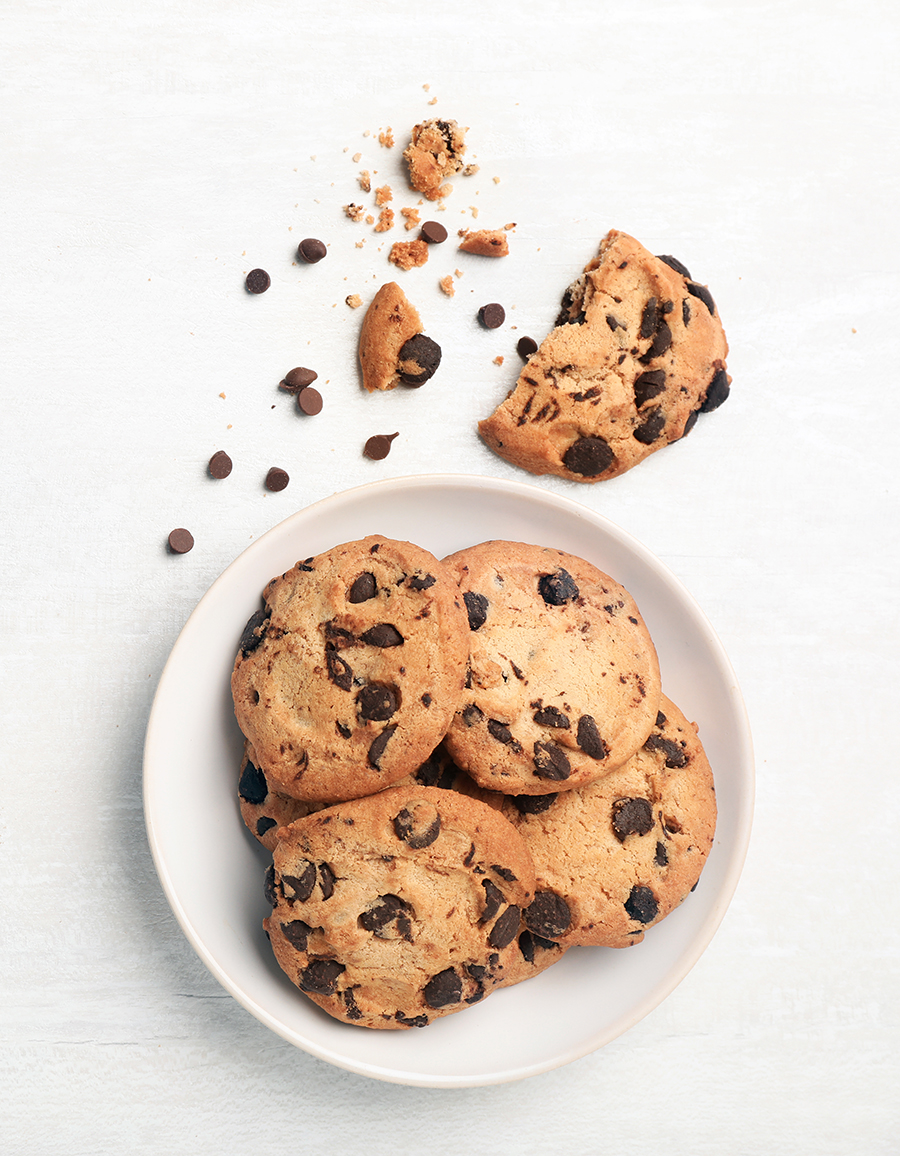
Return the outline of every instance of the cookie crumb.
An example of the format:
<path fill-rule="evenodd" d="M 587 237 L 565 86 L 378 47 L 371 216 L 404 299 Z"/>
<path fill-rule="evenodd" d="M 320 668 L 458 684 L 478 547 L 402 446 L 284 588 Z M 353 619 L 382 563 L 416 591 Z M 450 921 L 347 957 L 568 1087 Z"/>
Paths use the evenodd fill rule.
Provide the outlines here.
<path fill-rule="evenodd" d="M 362 170 L 359 175 L 358 179 L 361 190 L 367 193 L 371 191 L 371 175 L 369 170 Z"/>
<path fill-rule="evenodd" d="M 350 294 L 345 298 L 346 303 L 350 308 L 355 309 L 360 308 L 363 302 L 360 295 L 356 294 Z"/>
<path fill-rule="evenodd" d="M 352 159 L 353 163 L 358 164 L 361 159 L 362 155 L 359 151 L 353 155 Z"/>
<path fill-rule="evenodd" d="M 459 235 L 462 239 L 459 246 L 460 250 L 473 254 L 489 257 L 500 257 L 508 255 L 509 251 L 507 239 L 502 230 L 480 230 L 476 231 L 460 230 Z"/>
<path fill-rule="evenodd" d="M 361 221 L 365 214 L 365 210 L 364 206 L 352 202 L 343 206 L 343 210 L 346 216 L 351 220 L 355 222 Z"/>
<path fill-rule="evenodd" d="M 380 187 L 376 188 L 375 193 L 376 205 L 380 207 L 390 202 L 393 198 L 392 189 L 388 184 Z"/>
<path fill-rule="evenodd" d="M 375 227 L 375 232 L 385 232 L 389 230 L 393 227 L 395 213 L 390 207 L 385 207 L 380 211 L 378 222 Z"/>
<path fill-rule="evenodd" d="M 498 366 L 502 366 L 504 362 L 504 358 L 503 355 L 499 355 L 493 359 L 493 363 Z"/>
<path fill-rule="evenodd" d="M 220 392 L 218 395 L 221 399 L 225 399 L 226 398 L 226 394 L 224 392 Z"/>
<path fill-rule="evenodd" d="M 516 222 L 511 222 L 504 225 L 503 228 L 506 232 L 507 231 L 515 230 L 516 226 Z"/>
<path fill-rule="evenodd" d="M 437 104 L 437 99 L 438 98 L 434 97 L 427 102 L 429 105 L 433 105 Z"/>
<path fill-rule="evenodd" d="M 469 209 L 473 218 L 477 218 L 479 214 L 479 210 L 476 206 L 472 205 L 473 206 L 469 206 Z"/>
<path fill-rule="evenodd" d="M 409 208 L 403 207 L 400 211 L 402 215 L 406 218 L 405 223 L 405 227 L 407 231 L 414 229 L 420 223 L 420 214 L 416 208 Z"/>
<path fill-rule="evenodd" d="M 426 83 L 422 85 L 423 89 L 423 90 L 427 92 L 430 91 L 430 84 Z"/>
<path fill-rule="evenodd" d="M 363 238 L 355 243 L 355 248 L 360 248 L 364 247 L 367 238 Z"/>
<path fill-rule="evenodd" d="M 465 166 L 462 171 L 462 176 L 471 176 L 477 174 L 480 170 L 480 165 L 472 163 Z"/>
<path fill-rule="evenodd" d="M 413 267 L 423 266 L 428 261 L 428 245 L 423 241 L 418 239 L 410 242 L 397 242 L 392 245 L 388 258 L 391 263 L 403 270 L 408 270 Z"/>
<path fill-rule="evenodd" d="M 439 280 L 439 286 L 442 292 L 449 297 L 453 297 L 455 294 L 455 289 L 453 277 L 448 274 Z"/>
<path fill-rule="evenodd" d="M 492 179 L 492 180 L 494 184 L 499 184 L 500 182 L 500 178 L 496 176 L 495 175 Z"/>
<path fill-rule="evenodd" d="M 385 130 L 379 131 L 378 138 L 379 144 L 386 148 L 392 148 L 395 142 L 391 127 L 389 125 Z"/>
<path fill-rule="evenodd" d="M 365 219 L 367 225 L 373 225 L 375 220 L 374 216 L 368 214 Z"/>

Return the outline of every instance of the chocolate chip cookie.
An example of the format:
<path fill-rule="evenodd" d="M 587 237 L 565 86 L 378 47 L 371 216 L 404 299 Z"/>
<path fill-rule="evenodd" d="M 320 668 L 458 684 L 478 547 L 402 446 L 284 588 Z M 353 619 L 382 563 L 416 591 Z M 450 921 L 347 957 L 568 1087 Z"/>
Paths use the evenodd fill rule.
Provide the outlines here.
<path fill-rule="evenodd" d="M 371 797 L 338 804 L 281 828 L 265 890 L 273 909 L 265 924 L 277 961 L 294 984 L 334 1018 L 369 1028 L 401 1029 L 422 1026 L 480 1001 L 501 981 L 500 956 L 520 930 L 521 911 L 532 902 L 534 876 L 529 851 L 511 824 L 492 807 L 454 792 L 418 786 L 391 788 Z"/>
<path fill-rule="evenodd" d="M 502 457 L 536 474 L 552 474 L 578 482 L 593 482 L 618 476 L 660 448 L 686 436 L 700 415 L 718 408 L 729 394 L 731 380 L 726 369 L 727 344 L 713 296 L 675 257 L 653 255 L 630 236 L 613 229 L 602 241 L 598 254 L 565 293 L 556 326 L 522 369 L 515 387 L 492 415 L 478 424 L 482 439 Z"/>
<path fill-rule="evenodd" d="M 388 282 L 378 290 L 363 319 L 359 338 L 358 353 L 364 388 L 369 391 L 394 389 L 400 383 L 416 387 L 421 386 L 434 375 L 441 361 L 441 349 L 437 343 L 423 333 L 423 326 L 418 312 L 395 282 Z"/>
<path fill-rule="evenodd" d="M 244 630 L 231 679 L 236 720 L 253 748 L 269 789 L 311 802 L 332 802 L 376 792 L 416 770 L 430 755 L 446 731 L 464 688 L 469 634 L 464 604 L 454 575 L 430 553 L 412 544 L 373 535 L 306 559 L 265 587 L 263 607 L 252 616 Z"/>
<path fill-rule="evenodd" d="M 466 687 L 444 742 L 456 762 L 483 787 L 509 794 L 543 794 L 571 790 L 606 774 L 627 760 L 644 743 L 654 724 L 660 696 L 660 674 L 655 648 L 634 600 L 621 585 L 589 563 L 563 551 L 519 543 L 492 541 L 460 551 L 444 561 L 456 576 L 468 616 L 470 651 Z"/>

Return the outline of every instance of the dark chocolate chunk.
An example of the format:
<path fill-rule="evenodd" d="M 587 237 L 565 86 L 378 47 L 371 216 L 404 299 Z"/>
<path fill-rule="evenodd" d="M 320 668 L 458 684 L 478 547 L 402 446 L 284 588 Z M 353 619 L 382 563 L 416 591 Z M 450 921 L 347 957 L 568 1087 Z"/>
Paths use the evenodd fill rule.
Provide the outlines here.
<path fill-rule="evenodd" d="M 674 257 L 667 255 L 658 255 L 658 259 L 688 280 L 691 280 L 691 274 L 684 264 Z"/>
<path fill-rule="evenodd" d="M 430 338 L 420 333 L 407 340 L 401 348 L 398 355 L 398 366 L 400 379 L 406 384 L 419 387 L 432 377 L 440 365 L 442 353 L 439 345 Z"/>
<path fill-rule="evenodd" d="M 239 785 L 239 796 L 251 805 L 261 805 L 265 800 L 268 794 L 268 786 L 263 772 L 252 763 L 248 761 L 241 775 Z"/>
<path fill-rule="evenodd" d="M 279 492 L 286 488 L 289 482 L 289 475 L 284 469 L 277 467 L 271 467 L 267 473 L 265 481 L 265 487 L 272 492 Z"/>
<path fill-rule="evenodd" d="M 313 930 L 308 924 L 301 920 L 296 920 L 289 922 L 280 924 L 280 928 L 283 934 L 290 944 L 298 951 L 305 952 L 307 949 L 308 938 Z"/>
<path fill-rule="evenodd" d="M 541 576 L 538 581 L 538 590 L 546 604 L 556 606 L 561 606 L 579 597 L 579 590 L 572 576 L 565 569 L 561 568 L 553 573 Z"/>
<path fill-rule="evenodd" d="M 567 715 L 556 707 L 549 706 L 547 707 L 542 707 L 535 712 L 533 716 L 533 720 L 540 725 L 557 729 L 570 729 L 570 721 Z"/>
<path fill-rule="evenodd" d="M 264 894 L 266 899 L 273 908 L 277 906 L 278 900 L 274 865 L 270 864 L 266 870 L 264 878 Z"/>
<path fill-rule="evenodd" d="M 485 906 L 481 916 L 479 922 L 483 923 L 487 923 L 494 919 L 498 912 L 503 901 L 503 894 L 490 880 L 484 879 L 482 883 L 486 896 Z"/>
<path fill-rule="evenodd" d="M 688 282 L 687 287 L 689 293 L 703 302 L 706 306 L 712 316 L 716 316 L 716 309 L 714 300 L 710 292 L 707 287 L 693 282 Z"/>
<path fill-rule="evenodd" d="M 288 902 L 305 902 L 309 899 L 316 884 L 317 872 L 316 863 L 306 860 L 300 876 L 282 875 L 282 885 L 290 888 L 294 894 L 288 895 L 285 890 L 285 897 Z"/>
<path fill-rule="evenodd" d="M 654 823 L 651 803 L 646 798 L 619 798 L 612 805 L 612 824 L 613 832 L 621 844 L 629 834 L 645 835 L 652 830 Z"/>
<path fill-rule="evenodd" d="M 567 903 L 561 896 L 552 891 L 537 891 L 533 903 L 524 911 L 524 919 L 527 927 L 532 933 L 545 939 L 556 940 L 569 928 L 571 920 L 571 913 Z"/>
<path fill-rule="evenodd" d="M 335 686 L 345 691 L 350 691 L 353 683 L 353 672 L 348 662 L 343 659 L 334 649 L 327 649 L 325 654 L 328 677 Z"/>
<path fill-rule="evenodd" d="M 610 750 L 600 735 L 594 718 L 589 715 L 582 715 L 579 720 L 576 735 L 576 740 L 580 749 L 590 757 L 600 760 L 606 758 Z"/>
<path fill-rule="evenodd" d="M 462 998 L 462 980 L 451 966 L 436 975 L 424 986 L 423 995 L 426 1003 L 429 1007 L 437 1009 L 459 1003 Z"/>
<path fill-rule="evenodd" d="M 691 310 L 690 303 L 688 298 L 684 298 L 682 302 L 682 318 L 684 326 L 688 328 L 691 318 Z"/>
<path fill-rule="evenodd" d="M 500 327 L 504 323 L 506 314 L 503 306 L 497 303 L 489 303 L 481 307 L 478 311 L 478 317 L 479 321 L 484 328 L 493 329 Z"/>
<path fill-rule="evenodd" d="M 718 408 L 728 397 L 730 393 L 730 385 L 728 376 L 723 368 L 716 372 L 707 388 L 706 396 L 699 408 L 699 412 L 706 413 L 711 412 Z"/>
<path fill-rule="evenodd" d="M 364 455 L 373 460 L 382 460 L 389 454 L 391 447 L 391 443 L 399 434 L 395 433 L 390 435 L 381 434 L 371 436 L 366 442 L 363 451 Z"/>
<path fill-rule="evenodd" d="M 508 882 L 513 882 L 517 880 L 517 877 L 511 869 L 497 864 L 492 864 L 490 869 L 499 877 Z"/>
<path fill-rule="evenodd" d="M 600 475 L 614 463 L 615 455 L 608 443 L 602 437 L 582 437 L 569 446 L 562 458 L 563 463 L 570 472 L 583 476 L 590 477 Z"/>
<path fill-rule="evenodd" d="M 340 736 L 345 739 L 349 739 L 351 737 L 352 731 L 350 727 L 340 721 L 336 720 L 335 725 Z"/>
<path fill-rule="evenodd" d="M 541 778 L 559 781 L 567 779 L 571 773 L 571 766 L 567 757 L 562 749 L 555 743 L 551 741 L 535 742 L 533 760 L 536 775 Z"/>
<path fill-rule="evenodd" d="M 403 637 L 394 625 L 387 623 L 379 623 L 370 628 L 360 636 L 361 641 L 368 645 L 374 646 L 383 649 L 402 645 L 404 641 Z"/>
<path fill-rule="evenodd" d="M 415 591 L 422 591 L 428 589 L 436 583 L 436 578 L 432 575 L 428 573 L 423 575 L 418 573 L 409 577 L 407 584 L 409 588 Z"/>
<path fill-rule="evenodd" d="M 557 797 L 557 792 L 541 795 L 519 795 L 511 797 L 513 803 L 520 814 L 542 814 L 549 810 Z"/>
<path fill-rule="evenodd" d="M 322 894 L 323 900 L 327 900 L 333 895 L 336 878 L 329 864 L 323 862 L 318 865 L 319 881 Z"/>
<path fill-rule="evenodd" d="M 390 739 L 397 728 L 395 724 L 388 726 L 374 739 L 369 748 L 368 753 L 368 759 L 371 765 L 378 769 L 381 758 Z"/>
<path fill-rule="evenodd" d="M 357 1020 L 362 1018 L 362 1013 L 357 1004 L 354 993 L 353 988 L 349 988 L 342 992 L 346 1008 L 346 1016 L 348 1020 Z"/>
<path fill-rule="evenodd" d="M 654 335 L 650 345 L 647 350 L 639 359 L 641 364 L 646 364 L 660 356 L 670 348 L 672 343 L 672 333 L 668 324 L 664 321 L 660 321 Z"/>
<path fill-rule="evenodd" d="M 615 332 L 616 328 L 628 328 L 612 314 L 606 314 L 606 321 L 611 331 Z"/>
<path fill-rule="evenodd" d="M 324 627 L 324 632 L 326 643 L 326 649 L 339 651 L 355 645 L 356 640 L 352 632 L 342 627 L 337 626 L 334 620 L 329 620 Z"/>
<path fill-rule="evenodd" d="M 518 932 L 521 920 L 521 912 L 519 907 L 515 905 L 509 905 L 497 920 L 488 936 L 488 944 L 499 951 L 510 944 Z"/>
<path fill-rule="evenodd" d="M 408 1027 L 415 1028 L 420 1028 L 428 1025 L 429 1021 L 428 1016 L 425 1014 L 413 1017 L 407 1017 L 401 1011 L 397 1011 L 394 1017 L 396 1021 L 401 1023 Z"/>
<path fill-rule="evenodd" d="M 431 845 L 438 838 L 441 828 L 441 815 L 433 805 L 424 801 L 413 801 L 409 807 L 404 807 L 394 819 L 393 824 L 396 835 L 412 849 L 422 849 Z"/>
<path fill-rule="evenodd" d="M 684 426 L 681 437 L 684 438 L 690 433 L 697 421 L 699 416 L 699 410 L 694 410 L 689 414 Z"/>
<path fill-rule="evenodd" d="M 298 392 L 297 397 L 297 401 L 298 407 L 302 413 L 309 416 L 313 416 L 321 412 L 323 405 L 323 401 L 321 393 L 313 387 L 305 387 Z"/>
<path fill-rule="evenodd" d="M 317 379 L 318 375 L 315 371 L 305 367 L 295 367 L 286 373 L 283 380 L 279 383 L 281 388 L 289 392 L 298 392 L 311 385 Z"/>
<path fill-rule="evenodd" d="M 396 690 L 391 686 L 375 683 L 369 683 L 361 688 L 356 698 L 357 706 L 361 718 L 371 721 L 386 721 L 394 715 L 398 707 L 398 696 Z"/>
<path fill-rule="evenodd" d="M 297 251 L 297 255 L 303 262 L 311 264 L 316 263 L 323 259 L 327 254 L 327 249 L 324 243 L 320 240 L 312 238 L 306 238 L 300 242 Z"/>
<path fill-rule="evenodd" d="M 666 417 L 661 407 L 655 407 L 647 412 L 640 425 L 635 428 L 633 432 L 634 438 L 643 444 L 650 445 L 660 437 L 665 427 Z"/>
<path fill-rule="evenodd" d="M 386 932 L 394 925 L 397 933 L 408 942 L 411 942 L 411 929 L 410 908 L 402 899 L 393 894 L 380 895 L 375 903 L 358 917 L 359 926 L 381 938 L 391 938 Z"/>
<path fill-rule="evenodd" d="M 537 342 L 532 338 L 528 336 L 523 336 L 518 341 L 516 347 L 517 352 L 523 361 L 527 361 L 529 357 L 537 351 L 538 347 Z"/>
<path fill-rule="evenodd" d="M 470 727 L 482 721 L 483 717 L 483 713 L 475 703 L 470 703 L 462 710 L 462 718 L 466 725 Z"/>
<path fill-rule="evenodd" d="M 534 941 L 531 932 L 526 929 L 520 935 L 518 941 L 518 946 L 521 953 L 526 962 L 530 964 L 534 963 L 535 954 L 534 947 Z"/>
<path fill-rule="evenodd" d="M 240 653 L 245 657 L 257 649 L 267 632 L 271 611 L 267 608 L 255 611 L 248 621 L 242 633 L 239 644 Z"/>
<path fill-rule="evenodd" d="M 635 379 L 634 386 L 635 405 L 639 409 L 648 401 L 664 391 L 666 375 L 663 369 L 644 371 Z"/>
<path fill-rule="evenodd" d="M 485 623 L 489 604 L 488 599 L 484 595 L 474 592 L 465 592 L 463 596 L 467 612 L 470 630 L 476 631 Z"/>
<path fill-rule="evenodd" d="M 436 221 L 427 221 L 422 224 L 420 231 L 419 239 L 423 240 L 430 244 L 441 244 L 447 240 L 448 233 L 446 228 L 440 223 Z"/>
<path fill-rule="evenodd" d="M 232 460 L 228 454 L 222 449 L 213 454 L 208 463 L 208 470 L 211 477 L 218 480 L 228 477 L 232 471 L 233 465 Z"/>
<path fill-rule="evenodd" d="M 441 759 L 433 756 L 422 764 L 414 773 L 414 777 L 422 786 L 431 786 L 443 789 L 452 789 L 459 769 L 449 758 L 446 763 Z"/>
<path fill-rule="evenodd" d="M 185 528 L 178 528 L 171 531 L 167 538 L 168 549 L 170 553 L 177 554 L 184 554 L 190 551 L 194 545 L 194 538 L 190 531 Z"/>
<path fill-rule="evenodd" d="M 656 716 L 655 725 L 657 728 L 661 728 L 665 726 L 667 720 L 665 715 L 662 711 L 658 711 Z"/>
<path fill-rule="evenodd" d="M 657 841 L 654 861 L 656 865 L 662 867 L 668 865 L 668 853 L 664 843 Z"/>
<path fill-rule="evenodd" d="M 350 587 L 348 595 L 348 601 L 353 604 L 361 603 L 374 597 L 377 592 L 377 586 L 375 578 L 372 573 L 366 572 L 357 577 Z"/>
<path fill-rule="evenodd" d="M 256 822 L 256 834 L 260 837 L 264 836 L 267 832 L 278 825 L 275 819 L 267 816 L 263 816 Z"/>
<path fill-rule="evenodd" d="M 652 336 L 656 330 L 659 318 L 657 297 L 650 297 L 645 305 L 642 315 L 639 333 L 640 339 L 646 339 Z"/>
<path fill-rule="evenodd" d="M 322 995 L 332 995 L 335 991 L 338 978 L 345 970 L 345 966 L 334 960 L 316 960 L 299 973 L 299 988 L 305 992 Z"/>
<path fill-rule="evenodd" d="M 643 924 L 651 923 L 658 914 L 658 902 L 656 897 L 649 887 L 641 885 L 635 885 L 631 890 L 629 897 L 623 905 L 631 918 Z"/>
<path fill-rule="evenodd" d="M 680 745 L 672 740 L 656 734 L 650 734 L 644 745 L 644 749 L 654 752 L 662 752 L 665 757 L 665 764 L 668 768 L 675 769 L 684 767 L 688 761 L 687 753 Z"/>
<path fill-rule="evenodd" d="M 250 270 L 246 277 L 245 284 L 246 289 L 250 294 L 257 295 L 263 293 L 270 287 L 271 279 L 268 273 L 260 268 Z"/>
<path fill-rule="evenodd" d="M 507 724 L 495 719 L 489 719 L 487 726 L 488 731 L 496 740 L 505 745 L 510 747 L 517 752 L 521 751 L 521 746 L 512 734 Z"/>

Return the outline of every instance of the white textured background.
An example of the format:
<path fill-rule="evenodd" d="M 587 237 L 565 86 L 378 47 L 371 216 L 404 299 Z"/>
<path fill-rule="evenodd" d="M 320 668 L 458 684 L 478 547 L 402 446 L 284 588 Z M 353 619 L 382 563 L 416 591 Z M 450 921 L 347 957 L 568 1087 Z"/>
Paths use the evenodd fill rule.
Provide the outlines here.
<path fill-rule="evenodd" d="M 893 0 L 545 2 L 368 3 L 16 0 L 0 7 L 0 382 L 0 577 L 2 581 L 0 819 L 0 1150 L 33 1154 L 318 1152 L 784 1154 L 900 1152 L 898 865 L 898 328 L 900 9 Z M 688 979 L 644 1022 L 597 1054 L 520 1084 L 450 1092 L 387 1086 L 329 1067 L 282 1042 L 224 994 L 192 952 L 165 903 L 151 864 L 141 810 L 141 744 L 156 681 L 181 625 L 209 584 L 252 539 L 304 504 L 374 478 L 441 471 L 522 477 L 479 444 L 473 428 L 513 383 L 517 335 L 547 333 L 563 289 L 612 225 L 683 261 L 714 290 L 731 344 L 732 399 L 685 441 L 600 487 L 544 480 L 634 532 L 684 580 L 722 637 L 745 693 L 757 750 L 758 790 L 754 836 L 739 892 L 714 942 Z M 359 318 L 342 301 L 396 276 L 374 234 L 342 217 L 361 166 L 400 189 L 399 151 L 412 123 L 434 113 L 466 123 L 479 175 L 457 183 L 442 220 L 449 226 L 517 224 L 509 259 L 491 264 L 442 251 L 401 281 L 446 352 L 439 378 L 423 390 L 363 397 L 352 361 Z M 274 385 L 296 363 L 318 369 L 326 409 L 304 421 Z M 292 247 L 307 234 L 329 241 L 329 258 L 316 268 L 292 266 Z M 477 306 L 493 299 L 507 306 L 507 326 L 488 334 L 473 321 Z M 367 435 L 401 431 L 383 463 L 361 457 Z M 198 545 L 183 558 L 164 552 L 169 529 L 191 527 Z M 209 481 L 204 463 L 220 447 L 236 460 L 228 482 Z M 260 264 L 273 275 L 269 293 L 250 299 L 242 275 Z M 290 487 L 267 495 L 260 481 L 273 463 L 290 470 Z M 401 143 L 390 153 L 363 134 L 390 125 Z M 464 269 L 452 302 L 436 290 L 438 275 Z"/>

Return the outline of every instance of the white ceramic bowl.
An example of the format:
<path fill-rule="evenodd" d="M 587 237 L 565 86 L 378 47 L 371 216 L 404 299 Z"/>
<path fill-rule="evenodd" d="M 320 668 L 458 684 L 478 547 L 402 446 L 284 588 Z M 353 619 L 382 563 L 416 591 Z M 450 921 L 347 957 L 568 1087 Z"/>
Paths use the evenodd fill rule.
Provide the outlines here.
<path fill-rule="evenodd" d="M 223 987 L 257 1018 L 288 1041 L 337 1066 L 383 1080 L 412 1085 L 460 1087 L 512 1081 L 560 1066 L 607 1044 L 655 1008 L 685 976 L 709 943 L 731 900 L 743 864 L 751 826 L 754 776 L 749 726 L 733 670 L 709 623 L 683 586 L 651 552 L 611 522 L 574 501 L 526 484 L 476 476 L 436 475 L 385 480 L 337 494 L 295 514 L 256 541 L 215 582 L 189 618 L 163 670 L 148 726 L 144 760 L 144 803 L 150 845 L 166 896 L 189 942 Z M 627 587 L 641 608 L 659 653 L 665 691 L 698 726 L 715 773 L 719 814 L 715 843 L 696 891 L 640 944 L 628 950 L 576 948 L 545 973 L 419 1031 L 370 1031 L 333 1021 L 291 985 L 276 964 L 260 925 L 269 908 L 262 893 L 267 856 L 243 828 L 235 794 L 242 746 L 230 699 L 230 674 L 240 635 L 268 580 L 303 558 L 372 532 L 417 543 L 439 557 L 484 540 L 501 538 L 560 548 L 588 559 Z"/>

